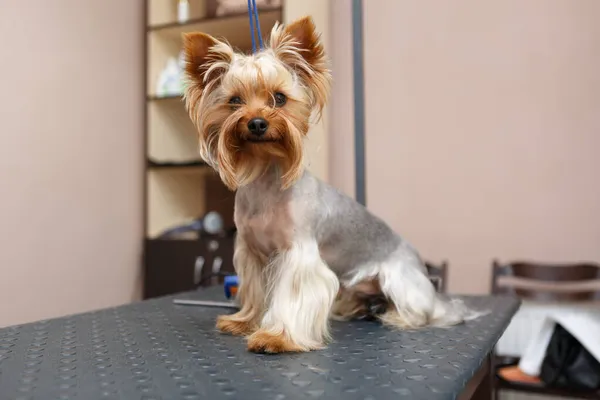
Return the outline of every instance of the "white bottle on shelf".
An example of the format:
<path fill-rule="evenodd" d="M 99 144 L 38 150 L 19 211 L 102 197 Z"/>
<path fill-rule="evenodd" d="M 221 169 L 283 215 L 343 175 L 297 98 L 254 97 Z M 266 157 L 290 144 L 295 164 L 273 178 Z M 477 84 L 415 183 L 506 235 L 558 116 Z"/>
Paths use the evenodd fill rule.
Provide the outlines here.
<path fill-rule="evenodd" d="M 180 23 L 184 23 L 188 21 L 189 17 L 189 1 L 187 0 L 179 0 L 178 5 L 178 22 Z"/>
<path fill-rule="evenodd" d="M 171 57 L 167 60 L 167 64 L 159 76 L 157 84 L 156 93 L 158 97 L 173 96 L 178 96 L 182 94 L 181 72 L 177 58 Z"/>

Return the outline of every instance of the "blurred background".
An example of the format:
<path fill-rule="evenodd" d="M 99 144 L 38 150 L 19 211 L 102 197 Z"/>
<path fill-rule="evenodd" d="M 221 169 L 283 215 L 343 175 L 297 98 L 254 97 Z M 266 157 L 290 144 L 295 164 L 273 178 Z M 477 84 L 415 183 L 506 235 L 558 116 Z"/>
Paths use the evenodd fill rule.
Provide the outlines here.
<path fill-rule="evenodd" d="M 182 232 L 168 232 L 213 211 L 218 213 L 212 235 L 231 236 L 232 197 L 197 156 L 194 132 L 181 101 L 179 58 L 182 31 L 202 31 L 225 37 L 243 50 L 250 47 L 245 1 L 112 0 L 94 1 L 56 0 L 0 1 L 1 88 L 0 93 L 1 175 L 0 327 L 130 302 L 203 285 L 204 276 L 229 264 L 231 245 L 227 238 L 218 246 Z M 363 3 L 366 184 L 367 207 L 415 245 L 431 263 L 447 263 L 448 293 L 489 294 L 493 260 L 523 259 L 557 263 L 600 260 L 600 99 L 599 0 L 454 0 L 370 0 Z M 323 122 L 313 128 L 309 142 L 310 169 L 320 177 L 354 197 L 354 104 L 351 0 L 259 0 L 263 34 L 277 21 L 289 21 L 307 14 L 313 15 L 332 62 L 334 88 Z M 210 250 L 219 253 L 217 267 Z"/>

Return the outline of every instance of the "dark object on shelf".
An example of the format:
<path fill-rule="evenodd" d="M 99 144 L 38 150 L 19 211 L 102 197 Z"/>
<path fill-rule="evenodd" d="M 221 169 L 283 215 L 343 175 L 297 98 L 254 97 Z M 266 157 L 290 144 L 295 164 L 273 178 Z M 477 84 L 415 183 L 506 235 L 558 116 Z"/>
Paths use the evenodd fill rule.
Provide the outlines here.
<path fill-rule="evenodd" d="M 221 286 L 67 317 L 0 329 L 0 400 L 21 398 L 50 399 L 69 398 L 75 400 L 108 398 L 123 399 L 255 399 L 339 398 L 344 400 L 367 399 L 424 399 L 433 400 L 456 399 L 465 400 L 485 391 L 489 372 L 487 356 L 508 324 L 518 305 L 518 300 L 486 296 L 466 297 L 465 301 L 474 307 L 491 310 L 489 314 L 477 320 L 446 329 L 425 329 L 411 332 L 392 330 L 373 323 L 358 321 L 332 324 L 333 342 L 325 349 L 308 353 L 274 356 L 249 353 L 243 338 L 220 334 L 215 328 L 216 316 L 230 311 L 221 308 L 180 306 L 172 303 L 174 299 L 226 301 Z"/>
<path fill-rule="evenodd" d="M 198 239 L 202 230 L 202 219 L 196 219 L 187 224 L 172 228 L 165 231 L 158 236 L 158 239 L 177 239 L 181 240 L 186 239 Z"/>
<path fill-rule="evenodd" d="M 494 259 L 492 267 L 492 275 L 491 290 L 492 294 L 509 295 L 523 299 L 558 302 L 579 302 L 592 301 L 600 298 L 600 265 L 593 263 L 556 264 L 546 264 L 527 262 L 517 262 L 502 264 Z M 497 398 L 497 392 L 503 389 L 516 391 L 586 399 L 600 399 L 600 392 L 595 390 L 591 391 L 581 391 L 567 390 L 546 385 L 532 385 L 521 383 L 508 382 L 496 376 L 496 371 L 502 366 L 495 362 L 494 374 L 496 378 L 494 384 Z M 501 355 L 497 355 L 496 358 L 507 360 Z M 518 359 L 513 359 L 513 363 L 518 363 Z"/>
<path fill-rule="evenodd" d="M 567 330 L 559 324 L 555 324 L 555 329 L 548 346 L 544 360 L 542 365 L 540 377 L 543 382 L 552 387 L 557 387 L 572 390 L 596 390 L 600 389 L 600 364 L 574 336 Z"/>
<path fill-rule="evenodd" d="M 194 220 L 187 224 L 168 229 L 157 238 L 162 239 L 181 239 L 186 238 L 193 234 L 193 238 L 199 239 L 202 235 L 221 235 L 225 232 L 223 224 L 223 220 L 219 213 L 212 211 L 202 217 Z"/>

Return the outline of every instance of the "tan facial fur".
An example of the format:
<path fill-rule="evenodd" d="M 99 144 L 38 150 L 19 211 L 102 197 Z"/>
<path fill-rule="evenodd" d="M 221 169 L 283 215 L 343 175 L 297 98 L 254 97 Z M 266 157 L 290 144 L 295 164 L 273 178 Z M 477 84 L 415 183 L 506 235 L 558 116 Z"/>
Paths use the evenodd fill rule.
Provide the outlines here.
<path fill-rule="evenodd" d="M 226 43 L 203 33 L 192 33 L 184 36 L 184 47 L 187 83 L 185 93 L 186 102 L 190 115 L 198 130 L 200 155 L 218 171 L 224 183 L 232 190 L 251 182 L 263 174 L 268 167 L 276 165 L 280 168 L 282 177 L 282 188 L 287 188 L 296 181 L 303 171 L 303 140 L 308 131 L 311 114 L 316 111 L 319 116 L 327 99 L 331 79 L 321 43 L 310 18 L 302 18 L 287 26 L 277 25 L 273 28 L 267 47 L 256 54 L 248 55 L 236 52 Z M 263 118 L 268 124 L 268 129 L 260 141 L 253 140 L 248 130 L 248 122 L 254 118 Z M 275 94 L 283 94 L 287 100 L 283 105 L 275 103 Z M 231 105 L 232 97 L 240 100 Z"/>

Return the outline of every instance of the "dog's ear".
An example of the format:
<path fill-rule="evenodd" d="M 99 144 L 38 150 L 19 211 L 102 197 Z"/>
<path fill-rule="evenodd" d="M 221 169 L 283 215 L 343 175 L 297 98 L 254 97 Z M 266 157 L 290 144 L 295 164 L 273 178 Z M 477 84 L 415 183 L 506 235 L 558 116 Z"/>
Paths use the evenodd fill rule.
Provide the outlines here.
<path fill-rule="evenodd" d="M 331 82 L 331 76 L 320 35 L 317 33 L 312 17 L 303 17 L 286 26 L 275 25 L 271 33 L 270 46 L 279 59 L 299 74 L 301 79 L 307 84 L 311 91 L 313 105 L 321 112 L 327 100 Z"/>
<path fill-rule="evenodd" d="M 226 72 L 233 57 L 233 50 L 229 45 L 216 39 L 209 35 L 198 32 L 193 33 L 188 33 L 183 35 L 183 50 L 185 66 L 185 73 L 188 83 L 192 88 L 199 89 L 205 88 L 222 76 L 224 72 Z"/>

